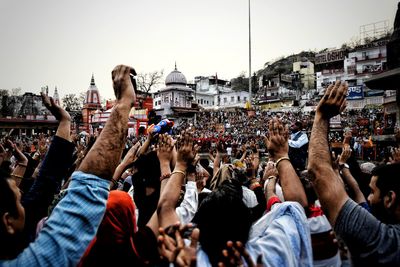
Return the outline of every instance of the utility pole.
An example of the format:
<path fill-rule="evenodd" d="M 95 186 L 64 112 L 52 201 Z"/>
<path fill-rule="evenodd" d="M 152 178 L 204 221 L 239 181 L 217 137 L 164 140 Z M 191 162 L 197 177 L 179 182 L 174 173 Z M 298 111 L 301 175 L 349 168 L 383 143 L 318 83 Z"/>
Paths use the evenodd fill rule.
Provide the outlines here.
<path fill-rule="evenodd" d="M 250 0 L 248 0 L 248 8 L 249 26 L 249 102 L 251 107 L 252 91 L 251 93 L 252 84 L 252 80 L 251 63 L 251 17 Z"/>

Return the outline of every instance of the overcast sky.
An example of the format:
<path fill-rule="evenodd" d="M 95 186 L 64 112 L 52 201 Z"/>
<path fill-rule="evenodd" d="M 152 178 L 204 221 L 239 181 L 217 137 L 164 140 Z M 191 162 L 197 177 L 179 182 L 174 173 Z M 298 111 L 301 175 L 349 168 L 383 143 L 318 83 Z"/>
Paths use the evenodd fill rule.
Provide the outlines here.
<path fill-rule="evenodd" d="M 139 72 L 147 72 L 163 69 L 165 76 L 174 69 L 175 60 L 179 70 L 184 73 L 188 81 L 199 75 L 208 76 L 217 73 L 219 78 L 230 79 L 237 76 L 243 71 L 248 72 L 248 0 L 242 0 L 67 0 L 63 1 L 47 0 L 0 0 L 0 88 L 5 89 L 21 87 L 23 92 L 29 91 L 39 93 L 41 85 L 49 85 L 51 95 L 56 85 L 61 96 L 68 93 L 78 94 L 87 90 L 93 72 L 102 98 L 113 98 L 111 71 L 116 64 L 127 64 L 133 66 Z M 251 0 L 252 42 L 252 71 L 262 69 L 265 62 L 305 50 L 316 50 L 332 47 L 340 47 L 342 43 L 358 37 L 361 25 L 387 20 L 392 28 L 398 0 L 279 0 Z"/>

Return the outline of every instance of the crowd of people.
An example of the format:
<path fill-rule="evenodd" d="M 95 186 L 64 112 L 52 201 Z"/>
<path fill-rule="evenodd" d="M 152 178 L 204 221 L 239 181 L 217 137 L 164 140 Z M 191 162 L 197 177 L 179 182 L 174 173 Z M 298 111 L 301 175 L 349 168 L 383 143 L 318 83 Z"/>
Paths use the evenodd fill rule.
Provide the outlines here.
<path fill-rule="evenodd" d="M 134 71 L 130 66 L 118 65 L 112 72 L 116 103 L 104 128 L 98 136 L 81 136 L 71 134 L 71 116 L 49 97 L 42 94 L 43 104 L 60 123 L 53 137 L 42 134 L 33 139 L 23 138 L 10 134 L 2 138 L 0 146 L 0 266 L 169 266 L 273 266 L 400 266 L 400 180 L 396 176 L 400 171 L 400 150 L 395 148 L 390 151 L 390 157 L 383 161 L 360 160 L 355 144 L 362 135 L 357 132 L 351 119 L 364 114 L 345 112 L 347 84 L 339 81 L 327 88 L 314 113 L 285 112 L 257 111 L 255 117 L 249 117 L 245 111 L 229 111 L 205 112 L 197 115 L 196 120 L 184 122 L 170 134 L 155 134 L 149 131 L 144 138 L 139 136 L 127 138 L 128 115 L 137 97 L 130 76 Z M 340 114 L 348 124 L 338 139 L 329 138 L 331 119 Z M 334 149 L 332 143 L 341 143 L 340 149 Z"/>

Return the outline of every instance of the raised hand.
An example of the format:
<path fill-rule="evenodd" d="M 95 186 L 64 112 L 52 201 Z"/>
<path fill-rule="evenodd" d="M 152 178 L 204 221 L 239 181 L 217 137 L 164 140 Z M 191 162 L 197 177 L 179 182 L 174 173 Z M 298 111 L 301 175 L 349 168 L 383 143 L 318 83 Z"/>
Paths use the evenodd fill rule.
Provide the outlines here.
<path fill-rule="evenodd" d="M 324 96 L 321 99 L 317 107 L 317 115 L 321 116 L 325 119 L 329 119 L 341 113 L 345 109 L 346 105 L 346 97 L 348 89 L 348 86 L 346 82 L 336 81 L 336 83 L 329 85 L 325 92 Z"/>
<path fill-rule="evenodd" d="M 257 265 L 254 263 L 246 249 L 243 244 L 239 241 L 238 241 L 234 243 L 232 241 L 228 241 L 226 247 L 222 252 L 223 257 L 223 261 L 219 262 L 218 265 L 220 267 L 231 267 L 244 266 L 244 262 L 249 267 L 259 267 L 263 266 L 262 261 L 263 260 L 259 257 L 257 260 Z"/>
<path fill-rule="evenodd" d="M 131 108 L 136 101 L 136 96 L 131 79 L 130 74 L 136 75 L 136 71 L 132 68 L 128 66 L 122 65 L 117 65 L 112 72 L 113 87 L 115 95 L 118 102 L 122 102 L 128 104 Z"/>
<path fill-rule="evenodd" d="M 27 158 L 21 151 L 18 147 L 18 146 L 14 144 L 11 140 L 7 140 L 6 142 L 6 146 L 11 150 L 15 158 L 19 164 L 21 164 L 25 165 L 28 163 L 28 159 Z"/>
<path fill-rule="evenodd" d="M 163 134 L 158 137 L 157 151 L 157 155 L 159 159 L 160 163 L 170 163 L 172 159 L 174 145 L 175 143 L 171 136 L 167 134 Z"/>
<path fill-rule="evenodd" d="M 71 121 L 71 119 L 70 114 L 54 102 L 54 98 L 50 97 L 43 93 L 41 93 L 42 101 L 44 105 L 58 121 Z"/>
<path fill-rule="evenodd" d="M 179 137 L 176 143 L 177 153 L 177 165 L 179 165 L 183 166 L 187 168 L 188 165 L 192 163 L 196 155 L 197 151 L 197 146 L 195 146 L 192 138 L 190 134 L 189 133 L 185 133 L 180 137 Z"/>
<path fill-rule="evenodd" d="M 123 163 L 126 165 L 128 165 L 136 161 L 138 152 L 140 148 L 141 147 L 140 142 L 136 142 L 130 149 L 125 156 L 123 160 Z"/>
<path fill-rule="evenodd" d="M 269 121 L 269 133 L 267 137 L 265 139 L 265 143 L 268 150 L 274 160 L 276 160 L 282 157 L 287 157 L 288 155 L 289 148 L 288 143 L 288 129 L 287 125 L 286 128 L 279 119 L 275 118 Z"/>
<path fill-rule="evenodd" d="M 345 144 L 343 147 L 342 153 L 341 154 L 338 159 L 339 166 L 346 163 L 349 158 L 350 158 L 352 151 L 352 150 L 349 145 Z"/>
<path fill-rule="evenodd" d="M 270 161 L 268 161 L 264 171 L 263 180 L 264 181 L 268 179 L 273 176 L 277 178 L 279 174 L 274 162 Z"/>
<path fill-rule="evenodd" d="M 162 258 L 166 259 L 170 263 L 175 263 L 176 266 L 183 267 L 192 267 L 196 266 L 196 256 L 197 248 L 199 237 L 199 229 L 195 228 L 190 235 L 191 241 L 190 245 L 186 246 L 183 239 L 184 234 L 190 227 L 191 229 L 191 224 L 181 226 L 178 222 L 168 230 L 161 228 L 159 230 L 158 244 L 159 252 Z"/>
<path fill-rule="evenodd" d="M 391 153 L 392 156 L 389 158 L 389 162 L 392 164 L 400 162 L 400 148 L 394 148 Z"/>

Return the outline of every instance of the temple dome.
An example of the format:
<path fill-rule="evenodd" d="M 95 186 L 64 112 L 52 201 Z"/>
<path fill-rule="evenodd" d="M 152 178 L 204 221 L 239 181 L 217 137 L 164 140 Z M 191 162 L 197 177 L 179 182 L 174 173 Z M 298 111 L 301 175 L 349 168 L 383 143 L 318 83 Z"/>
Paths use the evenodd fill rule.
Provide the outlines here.
<path fill-rule="evenodd" d="M 166 78 L 165 83 L 167 86 L 170 85 L 182 85 L 186 86 L 187 85 L 187 81 L 185 76 L 179 71 L 178 71 L 175 63 L 175 68 Z"/>

